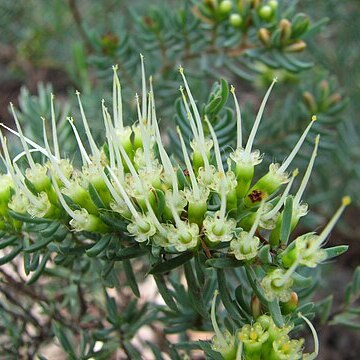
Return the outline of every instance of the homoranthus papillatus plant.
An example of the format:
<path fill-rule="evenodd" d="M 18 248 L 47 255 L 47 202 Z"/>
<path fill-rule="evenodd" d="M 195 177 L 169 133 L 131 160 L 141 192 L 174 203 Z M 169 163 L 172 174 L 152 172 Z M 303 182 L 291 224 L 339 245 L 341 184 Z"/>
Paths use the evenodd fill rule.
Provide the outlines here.
<path fill-rule="evenodd" d="M 30 276 L 28 284 L 36 282 L 45 270 L 62 266 L 72 267 L 81 256 L 96 257 L 106 266 L 115 262 L 123 262 L 129 283 L 135 295 L 139 297 L 139 290 L 129 259 L 139 258 L 148 265 L 148 273 L 152 274 L 168 308 L 163 309 L 164 317 L 150 318 L 171 327 L 171 320 L 193 308 L 195 315 L 179 332 L 189 329 L 212 329 L 216 333 L 209 342 L 193 342 L 174 344 L 179 349 L 202 349 L 208 358 L 231 359 L 269 359 L 274 360 L 315 359 L 320 351 L 315 328 L 310 321 L 314 316 L 313 308 L 306 303 L 311 277 L 306 277 L 306 269 L 316 269 L 321 263 L 346 251 L 347 246 L 325 248 L 326 239 L 351 199 L 345 196 L 340 207 L 320 234 L 312 232 L 301 235 L 292 235 L 302 217 L 308 213 L 308 206 L 302 200 L 316 158 L 320 137 L 316 135 L 313 152 L 299 186 L 290 194 L 299 171 L 290 167 L 317 118 L 315 114 L 283 163 L 271 163 L 267 172 L 261 176 L 254 170 L 264 160 L 261 151 L 254 148 L 256 133 L 260 125 L 267 100 L 275 84 L 274 80 L 264 97 L 247 140 L 243 139 L 241 113 L 234 87 L 230 87 L 236 114 L 237 144 L 228 157 L 223 157 L 216 132 L 207 117 L 202 115 L 193 97 L 182 66 L 180 72 L 184 85 L 180 92 L 192 133 L 190 139 L 184 139 L 181 129 L 177 129 L 184 161 L 176 161 L 166 150 L 159 129 L 152 80 L 147 84 L 142 56 L 142 94 L 136 97 L 137 122 L 125 127 L 120 83 L 115 65 L 113 83 L 112 115 L 102 100 L 102 110 L 106 140 L 102 147 L 94 141 L 81 100 L 80 93 L 76 92 L 86 139 L 82 139 L 73 118 L 68 118 L 79 148 L 82 166 L 77 169 L 70 159 L 62 154 L 58 144 L 54 99 L 51 94 L 51 142 L 48 138 L 47 120 L 43 117 L 43 144 L 38 144 L 24 135 L 12 104 L 11 108 L 16 124 L 16 130 L 3 126 L 20 139 L 23 151 L 14 157 L 10 157 L 6 137 L 0 132 L 2 151 L 1 158 L 7 170 L 1 177 L 0 207 L 1 211 L 1 247 L 6 249 L 0 263 L 8 263 L 23 251 L 25 273 Z M 304 341 L 295 334 L 304 323 L 309 326 L 314 339 L 314 351 L 304 351 Z M 222 329 L 218 324 L 216 300 L 219 293 L 227 315 Z M 186 289 L 170 279 L 170 275 L 183 266 L 187 284 Z M 100 357 L 102 350 L 95 350 L 94 342 L 79 358 Z M 66 352 L 76 358 L 68 341 L 60 341 Z M 233 281 L 227 281 L 224 270 L 232 271 Z M 181 290 L 188 299 L 185 306 L 179 294 Z M 44 158 L 43 162 L 34 161 L 38 152 Z M 192 149 L 190 154 L 185 143 L 189 140 Z M 216 96 L 210 106 L 219 106 Z M 26 167 L 19 165 L 25 156 Z M 120 325 L 109 320 L 115 327 Z"/>

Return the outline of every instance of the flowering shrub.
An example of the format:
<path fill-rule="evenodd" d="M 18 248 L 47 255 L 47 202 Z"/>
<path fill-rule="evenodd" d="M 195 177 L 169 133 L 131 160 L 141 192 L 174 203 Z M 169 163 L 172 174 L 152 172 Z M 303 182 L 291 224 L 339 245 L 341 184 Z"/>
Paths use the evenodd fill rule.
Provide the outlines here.
<path fill-rule="evenodd" d="M 102 100 L 102 109 L 106 142 L 100 147 L 94 139 L 81 102 L 80 92 L 76 93 L 86 140 L 81 135 L 73 118 L 68 119 L 77 142 L 82 162 L 81 168 L 76 168 L 70 159 L 62 156 L 58 143 L 56 119 L 52 95 L 51 129 L 52 141 L 48 140 L 47 119 L 43 119 L 43 145 L 34 142 L 23 134 L 15 109 L 11 104 L 17 130 L 8 129 L 20 139 L 23 151 L 13 158 L 9 154 L 6 137 L 1 133 L 2 159 L 8 171 L 1 176 L 0 210 L 1 247 L 10 249 L 1 260 L 1 265 L 13 259 L 23 251 L 26 274 L 33 272 L 29 284 L 36 282 L 47 267 L 73 266 L 73 262 L 83 256 L 96 257 L 106 266 L 117 261 L 123 262 L 131 289 L 139 297 L 139 289 L 129 259 L 148 256 L 148 273 L 153 274 L 169 311 L 175 314 L 185 310 L 177 293 L 184 291 L 189 295 L 190 303 L 205 328 L 210 319 L 215 333 L 211 343 L 201 342 L 196 343 L 209 358 L 238 359 L 314 359 L 318 353 L 318 343 L 315 329 L 308 319 L 314 316 L 312 308 L 298 302 L 312 279 L 304 275 L 307 268 L 316 268 L 323 262 L 344 252 L 347 246 L 324 248 L 326 240 L 350 200 L 347 196 L 333 217 L 319 235 L 313 232 L 298 236 L 292 235 L 301 218 L 308 213 L 308 207 L 302 200 L 316 158 L 320 136 L 316 136 L 313 153 L 298 188 L 290 195 L 298 169 L 291 169 L 291 165 L 316 120 L 314 115 L 283 164 L 271 163 L 268 172 L 260 177 L 254 169 L 264 160 L 260 150 L 254 149 L 255 138 L 262 119 L 266 103 L 275 84 L 275 79 L 265 95 L 247 140 L 243 140 L 241 112 L 233 86 L 230 90 L 234 102 L 237 131 L 237 146 L 225 159 L 214 126 L 198 107 L 186 79 L 184 69 L 179 67 L 184 86 L 180 90 L 191 131 L 185 134 L 177 127 L 183 161 L 177 161 L 168 154 L 162 139 L 157 118 L 152 80 L 147 84 L 142 56 L 142 96 L 136 96 L 137 122 L 128 127 L 124 123 L 121 88 L 115 66 L 113 82 L 113 107 L 112 115 Z M 314 336 L 315 350 L 310 354 L 304 353 L 303 340 L 293 338 L 291 331 L 302 323 L 309 325 Z M 183 265 L 188 289 L 182 290 L 173 282 L 170 287 L 165 279 L 168 273 Z M 220 330 L 216 320 L 216 296 L 218 292 L 227 313 L 226 330 Z M 209 104 L 207 110 L 216 108 L 227 94 L 218 94 Z M 232 271 L 237 283 L 228 284 L 224 269 Z M 40 153 L 46 160 L 42 163 L 34 161 L 34 153 Z M 28 164 L 25 169 L 18 165 L 23 156 Z M 209 317 L 210 303 L 215 290 Z M 190 322 L 188 328 L 197 327 Z M 186 146 L 189 139 L 191 151 Z"/>

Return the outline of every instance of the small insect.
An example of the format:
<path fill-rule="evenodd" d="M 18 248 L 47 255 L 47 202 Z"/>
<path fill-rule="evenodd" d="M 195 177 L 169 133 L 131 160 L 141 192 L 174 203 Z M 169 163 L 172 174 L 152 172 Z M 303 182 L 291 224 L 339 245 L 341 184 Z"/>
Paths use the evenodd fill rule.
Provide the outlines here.
<path fill-rule="evenodd" d="M 263 195 L 261 191 L 259 190 L 253 190 L 248 196 L 253 203 L 257 202 L 261 200 L 262 200 L 262 195 Z"/>
<path fill-rule="evenodd" d="M 184 168 L 183 173 L 185 176 L 189 176 L 189 170 L 188 169 L 185 169 Z"/>

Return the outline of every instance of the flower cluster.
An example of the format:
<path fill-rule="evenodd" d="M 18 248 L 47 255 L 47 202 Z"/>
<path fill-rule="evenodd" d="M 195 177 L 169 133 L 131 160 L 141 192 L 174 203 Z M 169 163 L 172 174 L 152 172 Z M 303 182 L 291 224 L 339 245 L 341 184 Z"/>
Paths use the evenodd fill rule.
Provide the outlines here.
<path fill-rule="evenodd" d="M 308 208 L 302 198 L 314 164 L 319 142 L 319 135 L 315 141 L 314 150 L 299 188 L 294 196 L 289 195 L 297 170 L 289 174 L 288 170 L 316 119 L 315 115 L 288 156 L 282 164 L 272 162 L 267 173 L 254 182 L 255 167 L 263 161 L 262 153 L 253 147 L 256 134 L 261 122 L 265 106 L 276 79 L 272 82 L 262 102 L 246 143 L 243 141 L 241 112 L 233 86 L 231 91 L 235 106 L 235 114 L 237 125 L 237 146 L 224 162 L 216 133 L 210 121 L 200 113 L 189 87 L 183 68 L 179 69 L 185 86 L 179 90 L 192 132 L 192 139 L 185 139 L 179 128 L 177 130 L 181 146 L 185 168 L 174 162 L 164 147 L 157 118 L 152 81 L 147 85 L 142 56 L 142 96 L 136 96 L 138 121 L 131 126 L 124 126 L 121 87 L 115 66 L 113 82 L 113 109 L 111 115 L 103 99 L 102 108 L 106 140 L 102 148 L 97 145 L 92 134 L 81 102 L 80 93 L 76 93 L 86 137 L 86 142 L 81 137 L 73 118 L 68 119 L 77 142 L 82 161 L 82 169 L 75 169 L 68 158 L 62 157 L 58 142 L 53 97 L 51 97 L 51 123 L 52 145 L 47 137 L 47 120 L 43 119 L 43 146 L 36 143 L 24 135 L 13 106 L 11 106 L 17 130 L 7 129 L 20 138 L 23 151 L 12 159 L 9 154 L 6 139 L 0 131 L 0 138 L 3 151 L 2 159 L 8 171 L 0 177 L 0 228 L 21 229 L 21 221 L 10 214 L 25 214 L 31 217 L 49 219 L 66 223 L 72 230 L 99 233 L 110 233 L 115 231 L 103 218 L 104 212 L 112 214 L 118 223 L 125 223 L 129 237 L 140 243 L 144 243 L 173 252 L 195 251 L 203 247 L 208 252 L 225 242 L 229 246 L 227 255 L 245 263 L 255 262 L 260 249 L 269 242 L 277 257 L 273 267 L 268 270 L 261 282 L 265 296 L 270 301 L 277 299 L 285 303 L 291 297 L 292 275 L 299 266 L 314 267 L 325 259 L 324 242 L 350 199 L 344 197 L 343 204 L 320 235 L 312 233 L 300 236 L 287 247 L 282 246 L 280 239 L 286 200 L 292 198 L 291 231 L 296 227 L 301 217 L 307 214 Z M 45 164 L 35 163 L 32 152 L 40 152 L 47 160 Z M 29 167 L 23 171 L 18 165 L 18 160 L 25 156 Z M 188 152 L 185 140 L 190 140 L 192 152 Z"/>
<path fill-rule="evenodd" d="M 234 335 L 226 330 L 222 332 L 217 324 L 215 311 L 217 292 L 215 292 L 211 312 L 211 319 L 215 334 L 212 340 L 212 349 L 220 353 L 225 360 L 238 360 L 245 359 L 250 360 L 254 359 L 285 360 L 305 360 L 315 359 L 319 351 L 319 344 L 317 334 L 313 326 L 309 320 L 300 313 L 297 315 L 301 318 L 308 324 L 312 332 L 314 340 L 315 348 L 313 353 L 303 353 L 304 339 L 292 339 L 289 335 L 293 328 L 293 325 L 286 325 L 282 327 L 278 327 L 270 316 L 266 315 L 259 316 L 253 324 L 246 324 L 236 331 Z"/>

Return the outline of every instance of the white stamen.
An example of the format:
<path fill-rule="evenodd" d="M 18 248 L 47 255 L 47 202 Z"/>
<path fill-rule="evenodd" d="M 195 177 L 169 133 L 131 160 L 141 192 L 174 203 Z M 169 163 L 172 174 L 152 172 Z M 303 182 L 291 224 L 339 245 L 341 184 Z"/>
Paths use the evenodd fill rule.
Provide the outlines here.
<path fill-rule="evenodd" d="M 173 217 L 175 221 L 176 227 L 180 230 L 184 230 L 185 228 L 185 226 L 178 213 L 175 207 L 173 200 L 174 200 L 174 196 L 170 196 L 168 199 L 168 204 L 171 211 Z"/>
<path fill-rule="evenodd" d="M 235 88 L 232 84 L 231 87 L 230 92 L 232 93 L 234 100 L 236 112 L 237 120 L 237 148 L 242 148 L 242 123 L 240 107 L 237 99 L 235 93 Z"/>
<path fill-rule="evenodd" d="M 301 318 L 306 322 L 310 329 L 312 333 L 314 341 L 314 353 L 312 353 L 316 356 L 313 359 L 318 355 L 319 351 L 319 341 L 317 333 L 315 328 L 311 322 L 304 316 L 299 312 L 298 315 Z"/>
<path fill-rule="evenodd" d="M 147 108 L 146 97 L 147 93 L 146 82 L 145 72 L 144 61 L 144 57 L 141 53 L 140 55 L 141 61 L 142 83 L 142 116 L 144 119 L 147 113 Z"/>
<path fill-rule="evenodd" d="M 50 162 L 55 170 L 56 174 L 60 179 L 66 187 L 69 187 L 71 184 L 62 171 L 57 162 L 58 159 L 57 159 L 52 155 L 48 141 L 47 136 L 45 124 L 45 118 L 41 117 L 43 121 L 43 137 L 46 149 L 47 149 L 47 156 Z"/>
<path fill-rule="evenodd" d="M 24 138 L 20 124 L 16 115 L 14 107 L 12 103 L 10 103 L 11 110 L 14 118 L 15 122 L 19 135 L 20 140 L 23 147 L 25 151 L 30 167 L 33 168 L 35 167 L 35 164 L 30 153 L 26 142 Z"/>
<path fill-rule="evenodd" d="M 298 169 L 296 169 L 293 173 L 290 181 L 287 185 L 281 197 L 273 209 L 272 209 L 267 213 L 262 216 L 263 220 L 268 220 L 274 217 L 283 205 L 284 204 L 289 192 L 294 180 L 294 179 L 298 174 Z"/>
<path fill-rule="evenodd" d="M 299 254 L 294 262 L 291 266 L 292 267 L 288 268 L 286 272 L 282 278 L 276 280 L 276 285 L 280 287 L 284 285 L 289 280 L 292 275 L 296 270 L 298 266 L 302 259 L 302 255 L 300 254 Z"/>
<path fill-rule="evenodd" d="M 205 115 L 205 120 L 208 125 L 213 141 L 214 145 L 214 151 L 218 169 L 220 172 L 224 173 L 224 171 L 221 157 L 219 145 L 216 134 L 214 130 L 207 117 Z"/>
<path fill-rule="evenodd" d="M 141 136 L 143 144 L 143 149 L 147 168 L 151 168 L 150 148 L 150 144 L 149 133 L 146 128 L 146 119 L 142 117 L 140 110 L 140 107 L 138 94 L 136 94 L 136 100 L 138 113 Z"/>
<path fill-rule="evenodd" d="M 179 89 L 180 91 L 182 96 L 183 104 L 184 104 L 187 115 L 190 125 L 192 131 L 196 142 L 200 142 L 199 135 L 194 119 L 192 115 L 186 99 L 183 88 L 181 85 Z"/>
<path fill-rule="evenodd" d="M 200 115 L 193 97 L 184 74 L 184 69 L 180 66 L 179 70 L 184 82 L 185 87 L 187 92 L 193 112 L 194 113 L 200 139 L 203 144 L 205 141 L 203 128 L 201 120 Z"/>
<path fill-rule="evenodd" d="M 106 138 L 108 141 L 108 145 L 110 162 L 110 166 L 111 168 L 115 168 L 115 162 L 114 147 L 111 134 L 111 130 L 110 130 L 112 126 L 111 118 L 106 107 L 105 106 L 105 102 L 103 98 L 102 100 L 102 111 L 103 117 L 106 133 Z"/>
<path fill-rule="evenodd" d="M 120 83 L 117 73 L 118 67 L 116 64 L 113 68 L 114 75 L 113 76 L 113 107 L 114 125 L 116 129 L 122 130 L 123 128 L 122 106 L 121 84 Z"/>
<path fill-rule="evenodd" d="M 79 148 L 82 159 L 83 166 L 84 165 L 92 163 L 83 145 L 80 137 L 76 128 L 74 124 L 74 120 L 72 117 L 68 117 L 67 119 L 70 124 L 72 128 L 77 141 L 78 146 Z"/>
<path fill-rule="evenodd" d="M 248 239 L 252 239 L 254 236 L 259 224 L 261 216 L 263 211 L 264 202 L 263 200 L 259 207 L 257 211 L 255 220 L 248 234 Z"/>
<path fill-rule="evenodd" d="M 60 159 L 60 152 L 59 147 L 57 134 L 56 121 L 54 105 L 54 96 L 55 95 L 51 94 L 51 111 L 52 127 L 52 131 L 53 141 L 55 156 L 58 159 Z"/>
<path fill-rule="evenodd" d="M 186 167 L 189 173 L 190 178 L 193 190 L 196 197 L 200 196 L 200 192 L 199 188 L 193 169 L 187 152 L 185 143 L 182 136 L 180 129 L 177 126 L 177 130 L 180 140 L 183 154 Z"/>
<path fill-rule="evenodd" d="M 119 190 L 124 201 L 128 207 L 135 220 L 140 222 L 142 221 L 137 211 L 132 203 L 132 202 L 123 186 L 118 179 L 116 175 L 113 171 L 113 170 L 108 167 L 107 168 L 111 176 Z M 106 181 L 104 177 L 104 179 L 108 186 L 109 181 L 109 180 Z M 109 185 L 109 189 L 110 191 L 110 189 Z"/>
<path fill-rule="evenodd" d="M 85 115 L 80 97 L 80 92 L 78 91 L 76 91 L 76 93 L 78 100 L 79 105 L 82 119 L 85 130 L 93 156 L 97 158 L 100 158 L 100 152 L 91 134 L 87 119 Z"/>
<path fill-rule="evenodd" d="M 277 79 L 275 78 L 266 93 L 263 99 L 258 112 L 253 126 L 251 131 L 246 145 L 245 152 L 250 156 L 255 136 L 259 126 L 264 110 L 267 101 L 272 89 L 274 85 L 277 81 Z"/>
<path fill-rule="evenodd" d="M 154 96 L 153 96 L 151 80 L 150 85 L 151 89 L 150 96 L 152 99 L 152 107 L 151 105 L 152 112 L 151 116 L 156 140 L 158 147 L 160 156 L 164 169 L 165 173 L 170 177 L 172 184 L 174 196 L 178 196 L 178 184 L 176 174 L 173 167 L 170 159 L 163 146 L 159 129 L 156 116 Z"/>
<path fill-rule="evenodd" d="M 37 144 L 35 142 L 24 136 L 23 137 L 23 138 L 26 142 L 44 155 L 47 156 L 47 150 Z M 20 137 L 19 133 L 5 125 L 6 124 L 0 123 L 0 127 L 1 126 L 6 129 L 13 134 L 20 138 Z M 28 150 L 31 152 L 33 151 Z"/>
<path fill-rule="evenodd" d="M 317 135 L 316 139 L 315 140 L 315 144 L 313 152 L 307 168 L 305 174 L 303 178 L 300 186 L 294 198 L 294 205 L 296 206 L 300 204 L 301 199 L 306 187 L 310 177 L 317 153 L 318 145 L 319 145 L 320 135 Z"/>
<path fill-rule="evenodd" d="M 313 124 L 316 120 L 316 118 L 314 115 L 310 123 L 307 127 L 304 132 L 299 139 L 297 143 L 293 149 L 290 154 L 279 168 L 279 172 L 285 172 L 288 167 L 298 152 L 304 141 Z"/>
<path fill-rule="evenodd" d="M 229 346 L 218 325 L 216 319 L 216 299 L 218 294 L 218 290 L 215 290 L 214 292 L 214 296 L 212 301 L 211 310 L 211 320 L 214 331 L 217 339 L 221 344 L 222 348 L 226 349 Z"/>
<path fill-rule="evenodd" d="M 329 222 L 323 230 L 316 241 L 317 244 L 319 245 L 323 243 L 329 235 L 331 231 L 332 231 L 340 217 L 345 209 L 351 202 L 351 201 L 350 197 L 346 196 L 344 197 L 343 197 L 341 206 L 338 209 Z"/>
<path fill-rule="evenodd" d="M 80 218 L 68 205 L 65 200 L 62 193 L 61 192 L 57 183 L 53 176 L 52 177 L 52 181 L 54 189 L 62 206 L 67 213 L 74 219 L 78 221 Z"/>

